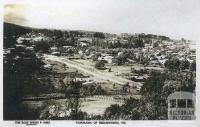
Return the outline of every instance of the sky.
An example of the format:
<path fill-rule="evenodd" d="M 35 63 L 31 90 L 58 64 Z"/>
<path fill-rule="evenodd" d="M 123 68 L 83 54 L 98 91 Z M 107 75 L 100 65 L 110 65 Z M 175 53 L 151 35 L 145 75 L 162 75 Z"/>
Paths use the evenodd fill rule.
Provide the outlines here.
<path fill-rule="evenodd" d="M 21 25 L 34 27 L 41 28 L 49 28 L 77 30 L 86 30 L 106 32 L 113 33 L 148 33 L 164 35 L 176 38 L 184 37 L 185 38 L 194 40 L 198 38 L 200 33 L 199 29 L 200 21 L 200 0 L 58 0 L 54 0 L 50 2 L 50 0 L 4 0 L 4 21 Z"/>

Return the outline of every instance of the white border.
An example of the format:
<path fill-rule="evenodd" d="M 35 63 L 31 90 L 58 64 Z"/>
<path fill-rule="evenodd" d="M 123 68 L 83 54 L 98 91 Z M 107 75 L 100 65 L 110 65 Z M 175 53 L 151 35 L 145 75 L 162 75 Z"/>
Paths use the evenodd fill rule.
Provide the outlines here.
<path fill-rule="evenodd" d="M 153 127 L 157 126 L 162 127 L 166 126 L 175 127 L 188 127 L 188 126 L 192 127 L 196 127 L 200 126 L 200 116 L 199 118 L 200 112 L 200 103 L 199 105 L 200 99 L 200 85 L 199 87 L 200 81 L 200 70 L 199 72 L 200 66 L 198 66 L 200 62 L 200 55 L 199 57 L 200 51 L 200 39 L 198 40 L 196 40 L 196 44 L 197 50 L 196 48 L 197 54 L 196 60 L 197 62 L 196 84 L 196 120 L 190 121 L 176 121 L 164 120 L 166 121 L 160 120 L 154 120 L 152 121 L 148 120 L 142 121 L 144 120 L 136 121 L 126 121 L 126 123 L 125 125 L 121 124 L 117 125 L 118 124 L 107 124 L 103 125 L 97 124 L 98 125 L 90 124 L 76 124 L 76 121 L 55 121 L 57 120 L 50 121 L 50 124 L 39 124 L 36 126 L 43 127 L 47 127 L 45 126 L 52 127 L 56 127 L 54 126 L 61 127 L 76 127 L 80 126 L 85 127 L 96 126 L 100 127 L 102 126 L 111 127 L 115 126 L 116 127 L 130 126 L 131 127 L 135 126 L 137 127 L 146 126 Z M 1 61 L 0 72 L 0 79 L 1 84 L 0 91 L 0 98 L 1 96 L 0 103 L 0 126 L 4 127 L 8 127 L 13 126 L 20 127 L 27 126 L 23 124 L 15 124 L 15 121 L 3 121 L 3 5 L 6 3 L 32 3 L 37 2 L 38 4 L 43 3 L 44 5 L 44 1 L 40 0 L 5 0 L 4 1 L 0 1 L 0 14 L 2 14 L 0 18 L 0 45 L 1 43 L 0 50 L 0 57 Z M 59 2 L 64 2 L 64 0 L 60 0 Z M 45 1 L 46 5 L 47 4 L 49 3 Z M 199 24 L 198 28 L 200 26 L 200 22 Z M 200 30 L 198 30 L 199 32 L 200 35 Z"/>

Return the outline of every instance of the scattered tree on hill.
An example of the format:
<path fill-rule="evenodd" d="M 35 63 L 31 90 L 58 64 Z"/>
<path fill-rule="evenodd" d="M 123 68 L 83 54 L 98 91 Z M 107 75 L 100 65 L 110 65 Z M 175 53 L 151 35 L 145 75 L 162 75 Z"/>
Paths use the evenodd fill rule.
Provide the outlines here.
<path fill-rule="evenodd" d="M 140 48 L 144 47 L 144 44 L 142 40 L 141 39 L 137 39 L 135 42 L 135 48 L 141 47 Z"/>
<path fill-rule="evenodd" d="M 100 68 L 104 68 L 105 67 L 105 63 L 101 60 L 99 61 L 97 61 L 95 65 L 95 68 L 100 69 Z"/>
<path fill-rule="evenodd" d="M 40 51 L 44 52 L 48 52 L 50 48 L 50 44 L 46 41 L 39 41 L 41 42 L 36 42 L 35 45 L 34 49 L 36 52 Z"/>
<path fill-rule="evenodd" d="M 102 39 L 106 38 L 105 37 L 104 33 L 100 32 L 95 32 L 94 35 L 94 37 Z"/>

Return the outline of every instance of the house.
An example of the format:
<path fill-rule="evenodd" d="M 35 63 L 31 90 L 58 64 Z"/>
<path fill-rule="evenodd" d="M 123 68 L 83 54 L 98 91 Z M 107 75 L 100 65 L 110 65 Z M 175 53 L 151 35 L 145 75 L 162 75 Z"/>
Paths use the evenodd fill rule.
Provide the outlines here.
<path fill-rule="evenodd" d="M 26 51 L 27 50 L 33 51 L 34 49 L 31 45 L 30 47 L 26 47 Z"/>
<path fill-rule="evenodd" d="M 150 60 L 150 65 L 154 66 L 155 67 L 160 65 L 159 61 L 157 60 L 152 60 L 151 62 Z"/>
<path fill-rule="evenodd" d="M 68 49 L 73 47 L 72 46 L 63 46 L 64 49 Z"/>
<path fill-rule="evenodd" d="M 96 85 L 95 81 L 87 81 L 81 84 L 84 86 L 89 86 Z"/>
<path fill-rule="evenodd" d="M 98 58 L 99 62 L 100 60 L 107 61 L 105 62 L 111 64 L 112 62 L 113 56 L 111 56 L 108 54 L 102 54 L 102 56 Z"/>
<path fill-rule="evenodd" d="M 47 64 L 42 67 L 46 70 L 50 70 L 49 71 L 52 69 L 52 65 L 48 64 Z"/>
<path fill-rule="evenodd" d="M 142 75 L 136 75 L 134 76 L 129 76 L 129 78 L 127 79 L 137 82 L 142 82 L 146 81 L 147 77 Z"/>
<path fill-rule="evenodd" d="M 135 62 L 137 61 L 127 58 L 128 63 L 133 64 L 137 63 Z"/>
<path fill-rule="evenodd" d="M 56 47 L 50 47 L 50 51 L 53 52 L 57 52 L 58 50 L 58 48 Z"/>
<path fill-rule="evenodd" d="M 169 55 L 174 52 L 171 50 L 169 50 L 165 53 L 168 55 Z"/>
<path fill-rule="evenodd" d="M 167 60 L 168 59 L 162 59 L 158 60 L 160 64 L 164 65 Z"/>
<path fill-rule="evenodd" d="M 124 53 L 122 52 L 118 52 L 118 56 L 122 55 Z"/>
<path fill-rule="evenodd" d="M 85 79 L 81 78 L 74 78 L 74 82 L 78 82 L 85 83 L 87 81 Z"/>
<path fill-rule="evenodd" d="M 92 43 L 92 38 L 79 38 L 78 40 L 79 44 L 80 42 L 87 43 Z"/>
<path fill-rule="evenodd" d="M 51 55 L 57 55 L 57 56 L 61 54 L 60 52 L 52 52 Z"/>
<path fill-rule="evenodd" d="M 15 48 L 24 48 L 25 50 L 26 46 L 27 45 L 18 44 L 14 45 L 17 47 Z"/>
<path fill-rule="evenodd" d="M 83 47 L 89 46 L 88 45 L 88 44 L 84 42 L 80 42 L 80 46 Z"/>

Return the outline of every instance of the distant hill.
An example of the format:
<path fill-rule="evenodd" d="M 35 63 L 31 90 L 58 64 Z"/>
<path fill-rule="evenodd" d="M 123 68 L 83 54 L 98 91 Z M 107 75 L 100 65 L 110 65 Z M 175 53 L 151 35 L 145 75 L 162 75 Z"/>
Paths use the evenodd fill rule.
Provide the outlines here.
<path fill-rule="evenodd" d="M 15 24 L 4 22 L 4 28 L 3 26 L 4 30 L 3 28 L 4 32 L 4 37 L 8 37 L 19 36 L 23 34 L 25 34 L 35 30 L 38 32 L 38 31 L 42 32 L 46 32 L 49 31 L 47 32 L 58 31 L 63 31 L 61 32 L 65 31 L 75 33 L 82 33 L 92 35 L 96 32 L 95 31 L 79 30 L 65 30 L 53 29 L 39 28 L 41 29 L 29 27 L 17 25 Z"/>
<path fill-rule="evenodd" d="M 39 28 L 40 29 L 36 28 L 35 28 L 23 26 L 18 25 L 4 22 L 4 37 L 8 37 L 25 34 L 32 31 L 36 30 L 38 33 L 38 31 L 43 33 L 44 32 L 60 31 L 65 32 L 77 33 L 81 33 L 87 35 L 93 36 L 96 33 L 102 33 L 107 37 L 115 36 L 117 35 L 112 33 L 108 33 L 97 31 L 80 30 L 73 30 L 55 29 Z M 159 38 L 163 40 L 168 40 L 171 38 L 164 36 L 160 35 L 148 34 L 141 33 L 137 33 L 138 37 L 143 38 L 156 39 L 156 38 L 158 39 Z M 129 35 L 134 35 L 133 33 Z M 130 33 L 126 33 L 124 34 L 128 34 Z"/>
<path fill-rule="evenodd" d="M 16 36 L 20 35 L 25 34 L 31 31 L 32 28 L 28 27 L 26 27 L 14 24 L 4 22 L 3 30 L 4 34 L 3 33 L 4 37 L 9 37 Z"/>
<path fill-rule="evenodd" d="M 3 31 L 4 38 L 3 43 L 3 47 L 6 48 L 13 47 L 16 43 L 16 37 L 21 36 L 19 35 L 25 34 L 31 31 L 33 29 L 31 28 L 22 26 L 9 23 L 4 22 Z"/>

